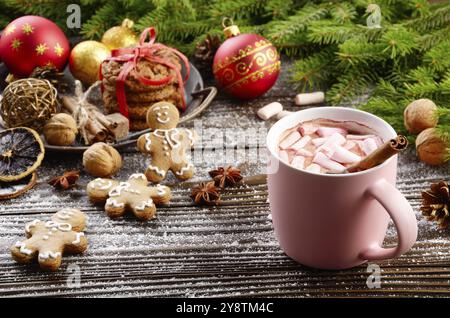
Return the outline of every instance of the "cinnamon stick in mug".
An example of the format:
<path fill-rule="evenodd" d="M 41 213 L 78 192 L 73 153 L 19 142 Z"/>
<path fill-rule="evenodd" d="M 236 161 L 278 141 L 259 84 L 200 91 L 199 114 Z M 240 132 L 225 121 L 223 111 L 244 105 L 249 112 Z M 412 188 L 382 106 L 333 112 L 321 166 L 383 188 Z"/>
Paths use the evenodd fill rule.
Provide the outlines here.
<path fill-rule="evenodd" d="M 388 141 L 381 146 L 359 162 L 347 168 L 343 173 L 348 173 L 361 171 L 369 169 L 379 165 L 387 160 L 391 157 L 406 149 L 408 145 L 408 141 L 406 137 L 402 135 L 398 135 L 397 137 Z"/>

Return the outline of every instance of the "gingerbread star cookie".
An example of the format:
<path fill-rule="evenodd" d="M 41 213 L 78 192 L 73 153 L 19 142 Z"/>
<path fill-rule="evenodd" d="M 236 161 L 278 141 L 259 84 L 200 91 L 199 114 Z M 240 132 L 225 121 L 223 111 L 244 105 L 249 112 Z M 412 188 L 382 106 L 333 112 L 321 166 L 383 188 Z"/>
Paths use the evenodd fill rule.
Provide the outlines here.
<path fill-rule="evenodd" d="M 85 227 L 86 223 L 86 215 L 79 210 L 70 208 L 61 210 L 53 215 L 50 221 L 44 222 L 38 219 L 31 222 L 26 225 L 25 229 L 27 240 L 23 241 L 17 241 L 11 248 L 11 254 L 14 260 L 20 263 L 30 263 L 37 257 L 40 267 L 47 270 L 55 271 L 60 267 L 63 253 L 70 253 L 74 254 L 84 252 L 87 248 L 87 239 L 82 231 Z"/>
<path fill-rule="evenodd" d="M 132 212 L 136 217 L 142 220 L 147 220 L 153 218 L 156 212 L 156 208 L 155 204 L 165 204 L 169 202 L 171 197 L 171 191 L 169 187 L 158 185 L 154 187 L 148 186 L 148 180 L 144 174 L 132 174 L 126 182 L 120 182 L 115 180 L 99 178 L 92 181 L 87 185 L 87 193 L 91 201 L 95 203 L 105 203 L 105 211 L 109 217 L 113 218 L 121 216 L 128 210 Z"/>
<path fill-rule="evenodd" d="M 153 131 L 143 135 L 137 140 L 137 146 L 140 152 L 151 155 L 151 161 L 145 173 L 149 181 L 157 183 L 165 179 L 168 171 L 171 170 L 178 179 L 183 180 L 191 178 L 194 174 L 194 165 L 188 161 L 186 151 L 193 147 L 196 137 L 195 131 L 182 128 L 176 128 L 179 122 L 179 113 L 177 109 L 173 104 L 166 102 L 160 102 L 153 105 L 147 112 L 147 125 Z"/>

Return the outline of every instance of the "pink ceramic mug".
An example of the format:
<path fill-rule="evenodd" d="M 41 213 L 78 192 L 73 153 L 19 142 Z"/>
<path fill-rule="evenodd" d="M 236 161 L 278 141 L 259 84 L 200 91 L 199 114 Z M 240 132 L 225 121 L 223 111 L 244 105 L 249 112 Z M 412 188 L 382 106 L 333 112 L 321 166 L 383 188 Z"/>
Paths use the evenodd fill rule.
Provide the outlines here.
<path fill-rule="evenodd" d="M 394 129 L 383 120 L 371 114 L 350 108 L 330 107 L 317 107 L 300 111 L 286 117 L 275 123 L 268 133 L 267 142 L 270 158 L 268 170 L 268 183 L 270 207 L 276 236 L 286 254 L 300 263 L 312 267 L 326 269 L 340 269 L 353 267 L 368 261 L 379 260 L 397 257 L 410 249 L 417 239 L 417 223 L 415 215 L 410 205 L 405 198 L 395 187 L 397 168 L 397 155 L 378 166 L 358 173 L 333 175 L 311 173 L 289 166 L 282 162 L 278 156 L 277 146 L 282 133 L 304 121 L 320 118 L 325 118 L 340 121 L 353 121 L 370 127 L 384 140 L 389 140 L 397 135 Z M 398 246 L 385 249 L 382 245 L 390 218 L 392 218 L 398 232 Z"/>

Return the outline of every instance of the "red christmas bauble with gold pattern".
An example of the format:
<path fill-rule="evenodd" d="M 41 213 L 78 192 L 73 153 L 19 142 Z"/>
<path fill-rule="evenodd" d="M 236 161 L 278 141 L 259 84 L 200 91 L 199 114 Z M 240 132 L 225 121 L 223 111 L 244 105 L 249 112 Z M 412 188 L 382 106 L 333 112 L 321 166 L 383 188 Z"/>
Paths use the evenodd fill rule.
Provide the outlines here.
<path fill-rule="evenodd" d="M 241 99 L 253 99 L 267 92 L 275 83 L 279 75 L 281 63 L 280 58 L 275 46 L 262 36 L 255 34 L 240 34 L 238 27 L 234 24 L 225 28 L 224 31 L 228 39 L 220 46 L 215 55 L 213 65 L 213 72 L 216 80 L 225 91 L 235 97 Z"/>
<path fill-rule="evenodd" d="M 0 58 L 5 64 L 10 72 L 15 76 L 19 78 L 28 77 L 36 67 L 43 66 L 53 66 L 62 72 L 67 62 L 70 51 L 69 41 L 61 29 L 53 22 L 45 18 L 38 16 L 23 16 L 11 22 L 4 30 L 0 39 Z"/>

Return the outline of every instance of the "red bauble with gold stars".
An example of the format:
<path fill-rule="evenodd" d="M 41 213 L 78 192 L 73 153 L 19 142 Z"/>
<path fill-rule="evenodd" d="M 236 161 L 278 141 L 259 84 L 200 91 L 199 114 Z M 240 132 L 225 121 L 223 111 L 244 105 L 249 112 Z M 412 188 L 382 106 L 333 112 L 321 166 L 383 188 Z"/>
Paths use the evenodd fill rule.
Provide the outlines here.
<path fill-rule="evenodd" d="M 37 66 L 53 66 L 59 70 L 63 70 L 67 62 L 70 52 L 69 41 L 61 29 L 53 22 L 45 18 L 37 16 L 23 16 L 11 22 L 4 30 L 0 39 L 0 59 L 4 62 L 8 69 L 15 77 L 19 78 L 28 77 Z"/>
<path fill-rule="evenodd" d="M 279 75 L 281 63 L 279 55 L 275 47 L 268 40 L 261 36 L 256 34 L 240 34 L 238 27 L 235 25 L 227 26 L 224 30 L 227 40 L 220 46 L 215 55 L 213 66 L 213 72 L 216 80 L 225 91 L 235 97 L 241 99 L 253 99 L 267 92 L 275 83 Z"/>

